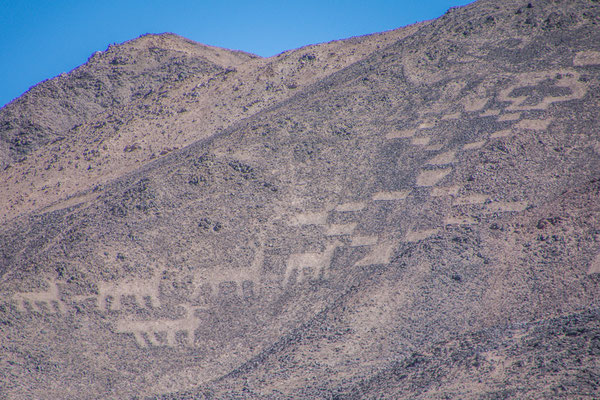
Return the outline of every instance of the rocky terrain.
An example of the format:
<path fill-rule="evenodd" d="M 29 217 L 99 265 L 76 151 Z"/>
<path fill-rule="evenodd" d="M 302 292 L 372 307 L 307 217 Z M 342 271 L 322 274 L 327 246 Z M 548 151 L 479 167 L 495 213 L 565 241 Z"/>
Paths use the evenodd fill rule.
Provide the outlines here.
<path fill-rule="evenodd" d="M 0 395 L 10 399 L 105 398 L 410 399 L 599 398 L 600 390 L 600 3 L 593 1 L 478 1 L 434 20 L 388 32 L 305 47 L 268 58 L 200 45 L 172 34 L 148 35 L 94 54 L 86 64 L 65 75 L 43 82 L 0 110 L 0 347 Z"/>
<path fill-rule="evenodd" d="M 49 206 L 68 197 L 137 169 L 142 164 L 217 132 L 242 119 L 289 97 L 305 87 L 369 54 L 378 47 L 382 47 L 414 31 L 417 25 L 398 30 L 303 48 L 283 53 L 270 59 L 251 58 L 246 54 L 197 45 L 193 48 L 204 63 L 206 59 L 222 63 L 207 69 L 207 73 L 184 73 L 180 71 L 157 80 L 140 77 L 141 84 L 153 84 L 157 87 L 124 104 L 119 102 L 71 127 L 71 107 L 61 110 L 53 109 L 47 113 L 52 116 L 51 124 L 69 127 L 64 130 L 56 129 L 36 142 L 49 144 L 32 151 L 35 146 L 9 145 L 26 139 L 33 143 L 32 133 L 20 124 L 19 129 L 0 130 L 7 137 L 5 147 L 10 147 L 15 155 L 0 160 L 3 178 L 0 182 L 0 221 Z M 123 67 L 145 66 L 158 48 L 164 53 L 190 47 L 189 40 L 167 34 L 162 36 L 148 35 L 120 46 L 112 46 L 104 53 L 95 55 L 90 63 L 79 69 L 95 69 L 97 63 L 103 68 L 108 64 L 111 76 L 119 76 Z M 45 97 L 36 96 L 37 87 L 3 109 L 0 119 L 10 120 L 4 126 L 17 126 L 15 115 L 31 119 L 27 124 L 41 126 L 43 119 L 25 109 L 29 96 L 45 107 L 54 104 Z M 51 97 L 71 98 L 76 105 L 87 103 L 77 90 L 64 89 L 64 95 L 51 90 Z M 160 67 L 167 70 L 176 68 L 182 57 L 164 58 Z M 59 77 L 67 88 L 77 85 L 81 79 L 79 75 Z M 115 66 L 111 61 L 119 58 L 123 64 Z M 106 72 L 102 68 L 97 79 L 103 79 Z M 133 59 L 131 53 L 139 55 Z"/>

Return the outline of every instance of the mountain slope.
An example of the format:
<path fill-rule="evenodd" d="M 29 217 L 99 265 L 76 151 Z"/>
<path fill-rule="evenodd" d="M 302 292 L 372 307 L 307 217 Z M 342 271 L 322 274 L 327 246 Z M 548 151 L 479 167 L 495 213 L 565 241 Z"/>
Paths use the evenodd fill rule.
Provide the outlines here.
<path fill-rule="evenodd" d="M 84 65 L 70 72 L 36 85 L 22 96 L 5 106 L 0 113 L 0 168 L 25 157 L 32 151 L 72 131 L 73 126 L 79 125 L 100 113 L 117 109 L 133 101 L 182 81 L 191 76 L 210 76 L 256 57 L 250 54 L 209 47 L 171 34 L 161 35 L 146 35 L 119 46 L 111 45 L 106 51 L 94 53 Z"/>
<path fill-rule="evenodd" d="M 597 2 L 513 1 L 481 1 L 452 11 L 347 66 L 235 123 L 86 192 L 81 201 L 8 219 L 0 232 L 2 309 L 3 391 L 14 398 L 106 397 L 221 398 L 597 398 L 600 279 L 599 93 L 600 83 L 600 10 Z"/>
<path fill-rule="evenodd" d="M 392 31 L 305 47 L 267 59 L 255 58 L 235 67 L 219 68 L 210 73 L 196 73 L 194 69 L 185 73 L 186 80 L 168 83 L 163 89 L 147 93 L 142 97 L 95 115 L 47 144 L 30 153 L 27 158 L 0 172 L 0 220 L 15 217 L 24 213 L 61 205 L 56 204 L 69 198 L 131 171 L 152 160 L 216 132 L 292 96 L 303 88 L 344 67 L 363 58 L 371 52 L 413 32 L 421 25 L 417 25 Z M 114 52 L 131 53 L 128 43 L 114 47 Z M 144 84 L 162 85 L 161 81 L 145 75 Z M 161 36 L 149 36 L 160 43 Z M 127 56 L 134 60 L 138 57 L 135 53 Z M 170 44 L 171 35 L 164 38 Z M 7 106 L 4 116 L 11 110 Z M 163 43 L 161 48 L 170 48 Z"/>

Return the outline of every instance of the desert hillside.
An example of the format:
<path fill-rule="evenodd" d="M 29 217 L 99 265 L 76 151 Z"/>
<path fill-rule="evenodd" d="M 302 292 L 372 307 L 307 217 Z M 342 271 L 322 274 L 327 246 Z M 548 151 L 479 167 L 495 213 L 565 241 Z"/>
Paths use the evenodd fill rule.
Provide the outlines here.
<path fill-rule="evenodd" d="M 12 399 L 104 398 L 219 399 L 506 399 L 599 399 L 600 395 L 600 2 L 588 0 L 564 1 L 479 0 L 468 6 L 452 9 L 438 19 L 382 33 L 304 47 L 269 58 L 201 45 L 172 34 L 147 35 L 94 54 L 82 67 L 39 84 L 0 110 L 0 396 Z"/>

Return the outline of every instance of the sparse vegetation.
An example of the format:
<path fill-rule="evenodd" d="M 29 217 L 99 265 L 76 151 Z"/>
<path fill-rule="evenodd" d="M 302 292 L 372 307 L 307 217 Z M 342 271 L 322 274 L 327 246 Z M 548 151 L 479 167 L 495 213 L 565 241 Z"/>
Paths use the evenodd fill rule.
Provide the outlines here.
<path fill-rule="evenodd" d="M 309 46 L 267 59 L 197 44 L 170 34 L 144 36 L 91 56 L 89 63 L 61 77 L 43 82 L 0 112 L 0 212 L 0 397 L 25 398 L 161 398 L 425 399 L 436 398 L 599 398 L 600 354 L 600 146 L 598 142 L 600 70 L 600 8 L 588 0 L 568 2 L 483 1 L 451 10 L 439 19 L 384 33 Z"/>

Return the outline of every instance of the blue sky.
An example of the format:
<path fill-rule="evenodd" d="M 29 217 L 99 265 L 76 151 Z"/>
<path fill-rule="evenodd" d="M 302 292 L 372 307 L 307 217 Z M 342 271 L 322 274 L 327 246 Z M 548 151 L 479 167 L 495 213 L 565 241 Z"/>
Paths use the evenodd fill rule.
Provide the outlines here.
<path fill-rule="evenodd" d="M 68 71 L 85 62 L 93 51 L 104 50 L 110 43 L 119 43 L 146 33 L 172 32 L 205 44 L 247 51 L 263 56 L 268 56 L 305 45 L 387 30 L 440 16 L 450 7 L 468 4 L 470 0 L 435 0 L 418 2 L 401 0 L 307 0 L 300 1 L 270 0 L 181 0 L 162 1 L 156 0 L 0 0 L 0 106 L 4 105 L 40 81 Z"/>

